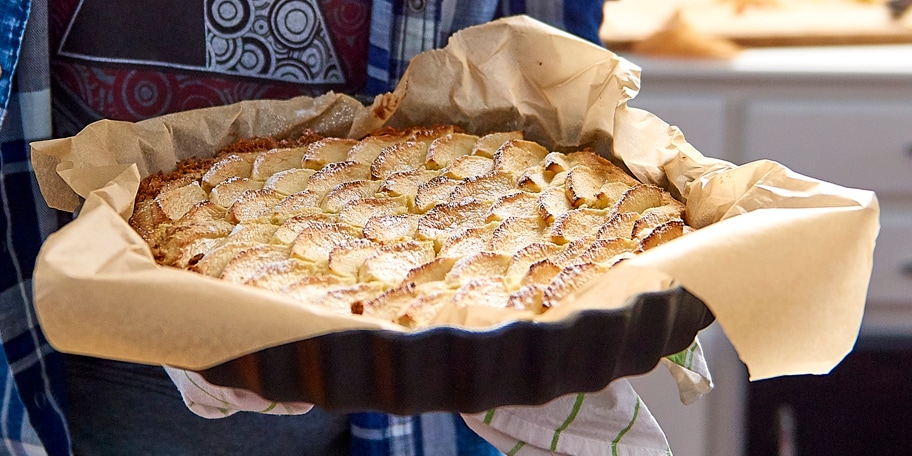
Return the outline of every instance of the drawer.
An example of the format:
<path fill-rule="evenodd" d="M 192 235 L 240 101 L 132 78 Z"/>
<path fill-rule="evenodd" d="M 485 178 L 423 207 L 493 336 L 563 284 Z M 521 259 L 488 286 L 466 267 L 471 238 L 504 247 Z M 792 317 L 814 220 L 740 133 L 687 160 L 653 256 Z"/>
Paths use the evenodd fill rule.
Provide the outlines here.
<path fill-rule="evenodd" d="M 689 143 L 706 156 L 731 161 L 732 157 L 727 156 L 725 148 L 726 114 L 726 103 L 723 97 L 680 95 L 652 95 L 645 91 L 629 102 L 630 106 L 646 110 L 656 115 L 666 122 L 680 129 Z"/>
<path fill-rule="evenodd" d="M 873 190 L 878 193 L 901 194 L 912 194 L 912 107 L 909 103 L 797 100 L 771 100 L 749 103 L 745 109 L 744 126 L 744 152 L 746 161 L 768 158 L 777 161 L 802 174 L 850 187 Z"/>
<path fill-rule="evenodd" d="M 881 227 L 874 253 L 874 263 L 868 295 L 868 301 L 872 303 L 894 305 L 906 305 L 912 313 L 912 213 L 900 212 L 882 212 L 881 217 Z"/>

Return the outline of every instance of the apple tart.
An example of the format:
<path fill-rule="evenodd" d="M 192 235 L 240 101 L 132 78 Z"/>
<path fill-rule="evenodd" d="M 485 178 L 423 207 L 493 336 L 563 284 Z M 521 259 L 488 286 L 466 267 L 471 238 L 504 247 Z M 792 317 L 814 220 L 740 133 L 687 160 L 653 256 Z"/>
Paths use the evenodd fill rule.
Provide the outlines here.
<path fill-rule="evenodd" d="M 153 174 L 142 181 L 130 223 L 146 241 L 159 264 L 282 293 L 291 298 L 341 312 L 369 315 L 414 327 L 428 326 L 445 306 L 486 306 L 545 312 L 582 285 L 620 261 L 685 234 L 690 229 L 683 220 L 684 205 L 658 186 L 644 184 L 593 151 L 555 152 L 524 138 L 520 131 L 473 135 L 451 126 L 397 130 L 388 129 L 359 140 L 325 137 L 308 132 L 292 142 L 259 138 L 237 141 L 211 159 L 182 161 L 174 172 Z"/>

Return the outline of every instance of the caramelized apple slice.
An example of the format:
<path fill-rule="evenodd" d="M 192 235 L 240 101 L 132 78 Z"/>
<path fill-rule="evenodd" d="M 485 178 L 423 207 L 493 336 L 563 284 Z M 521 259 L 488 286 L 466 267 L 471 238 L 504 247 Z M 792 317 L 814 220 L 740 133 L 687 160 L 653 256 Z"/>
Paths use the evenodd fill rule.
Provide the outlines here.
<path fill-rule="evenodd" d="M 539 166 L 535 166 L 526 169 L 517 179 L 517 188 L 529 192 L 538 193 L 549 187 L 554 174 Z"/>
<path fill-rule="evenodd" d="M 372 180 L 356 180 L 342 183 L 333 188 L 325 197 L 320 205 L 325 212 L 337 213 L 344 209 L 347 204 L 358 199 L 376 197 L 379 190 L 381 182 Z"/>
<path fill-rule="evenodd" d="M 163 223 L 178 220 L 190 211 L 192 207 L 201 202 L 207 200 L 207 195 L 196 181 L 183 186 L 164 191 L 155 197 L 152 208 L 152 218 L 154 223 Z"/>
<path fill-rule="evenodd" d="M 250 190 L 258 190 L 263 188 L 263 182 L 256 181 L 246 178 L 237 177 L 226 179 L 211 189 L 209 195 L 209 200 L 218 205 L 225 208 L 229 208 L 243 192 Z"/>
<path fill-rule="evenodd" d="M 563 244 L 579 238 L 590 236 L 594 227 L 602 226 L 606 222 L 608 213 L 607 210 L 599 209 L 591 209 L 583 208 L 573 209 L 562 214 L 555 219 L 551 227 L 550 233 L 552 242 L 559 244 Z"/>
<path fill-rule="evenodd" d="M 411 269 L 403 280 L 403 282 L 409 282 L 420 285 L 438 282 L 443 282 L 446 276 L 458 260 L 457 258 L 445 257 L 438 257 L 429 262 Z"/>
<path fill-rule="evenodd" d="M 567 198 L 563 187 L 549 187 L 541 192 L 538 197 L 538 212 L 541 219 L 548 223 L 552 223 L 556 218 L 573 209 L 573 206 Z"/>
<path fill-rule="evenodd" d="M 260 245 L 241 251 L 226 263 L 219 277 L 220 279 L 236 283 L 244 283 L 255 274 L 258 269 L 270 263 L 281 261 L 285 260 L 289 258 L 289 250 L 286 246 L 270 245 Z"/>
<path fill-rule="evenodd" d="M 489 205 L 476 200 L 466 199 L 461 201 L 437 205 L 421 217 L 418 224 L 417 236 L 419 239 L 434 240 L 440 245 L 450 236 L 466 229 L 483 225 Z"/>
<path fill-rule="evenodd" d="M 573 207 L 577 207 L 586 206 L 592 208 L 604 208 L 608 206 L 609 198 L 600 199 L 604 177 L 597 174 L 592 170 L 584 166 L 574 166 L 567 174 L 565 183 L 566 195 Z"/>
<path fill-rule="evenodd" d="M 272 189 L 281 194 L 285 195 L 289 195 L 303 191 L 306 189 L 309 179 L 315 172 L 314 170 L 302 168 L 292 168 L 290 169 L 282 170 L 275 173 L 266 179 L 263 188 Z"/>
<path fill-rule="evenodd" d="M 656 210 L 660 208 L 655 208 L 646 210 L 635 222 L 631 234 L 631 238 L 640 238 L 640 239 L 657 227 L 673 220 L 679 220 L 681 215 L 660 210 Z"/>
<path fill-rule="evenodd" d="M 318 170 L 331 163 L 343 162 L 348 161 L 348 157 L 349 153 L 358 142 L 352 139 L 336 138 L 323 138 L 308 145 L 295 167 L 300 167 Z"/>
<path fill-rule="evenodd" d="M 370 179 L 370 167 L 364 164 L 353 162 L 337 162 L 328 164 L 311 176 L 308 181 L 307 188 L 319 194 L 324 195 L 340 184 L 357 180 L 366 180 Z"/>
<path fill-rule="evenodd" d="M 460 181 L 444 176 L 437 176 L 425 183 L 418 186 L 416 193 L 414 205 L 416 210 L 423 213 L 429 210 L 434 206 L 441 203 L 448 202 L 448 197 L 456 187 Z"/>
<path fill-rule="evenodd" d="M 397 143 L 405 141 L 405 137 L 400 135 L 378 135 L 374 136 L 369 136 L 361 140 L 350 149 L 344 160 L 369 165 L 378 157 L 383 149 Z"/>
<path fill-rule="evenodd" d="M 644 237 L 640 243 L 640 248 L 645 251 L 680 237 L 684 235 L 685 231 L 685 225 L 683 221 L 679 220 L 672 220 L 653 229 L 649 234 Z"/>
<path fill-rule="evenodd" d="M 292 217 L 284 221 L 278 228 L 271 242 L 274 243 L 289 245 L 293 243 L 299 234 L 306 228 L 312 227 L 315 223 L 333 223 L 337 221 L 330 216 L 322 213 L 315 213 L 313 214 L 303 214 Z"/>
<path fill-rule="evenodd" d="M 211 277 L 219 277 L 226 264 L 235 256 L 242 251 L 256 246 L 255 244 L 240 242 L 242 243 L 231 243 L 230 242 L 221 245 L 209 251 L 189 269 Z"/>
<path fill-rule="evenodd" d="M 485 277 L 473 279 L 461 286 L 453 296 L 453 304 L 459 307 L 467 307 L 474 306 L 498 308 L 506 308 L 510 294 L 508 289 L 505 284 L 503 277 Z"/>
<path fill-rule="evenodd" d="M 408 274 L 410 270 L 434 259 L 435 252 L 433 242 L 407 241 L 400 243 L 382 246 L 363 262 L 359 272 L 359 278 L 363 281 L 378 281 L 389 284 L 396 284 L 402 281 Z"/>
<path fill-rule="evenodd" d="M 512 217 L 508 218 L 499 224 L 492 235 L 489 250 L 499 252 L 510 254 L 510 255 L 531 244 L 537 243 L 541 243 L 550 241 L 549 229 L 548 225 L 543 222 L 540 217 L 534 216 L 529 217 Z"/>
<path fill-rule="evenodd" d="M 592 170 L 597 174 L 602 176 L 607 181 L 616 181 L 624 183 L 632 187 L 641 183 L 605 158 L 590 150 L 582 150 L 566 155 L 573 166 L 582 165 Z"/>
<path fill-rule="evenodd" d="M 579 238 L 565 245 L 563 250 L 557 257 L 552 259 L 556 264 L 562 267 L 566 267 L 572 264 L 577 263 L 576 259 L 584 252 L 590 248 L 592 244 L 596 241 L 595 237 L 587 236 L 588 237 Z"/>
<path fill-rule="evenodd" d="M 268 150 L 259 154 L 254 161 L 251 172 L 251 179 L 259 181 L 265 181 L 275 173 L 292 168 L 298 168 L 301 164 L 301 160 L 307 149 L 303 148 L 279 148 Z"/>
<path fill-rule="evenodd" d="M 595 263 L 607 266 L 611 266 L 615 263 L 618 256 L 630 253 L 637 251 L 640 246 L 638 242 L 629 239 L 621 238 L 615 238 L 611 239 L 597 239 L 583 252 L 574 260 L 579 263 Z"/>
<path fill-rule="evenodd" d="M 224 240 L 226 242 L 245 242 L 261 244 L 265 244 L 270 243 L 279 227 L 275 225 L 266 223 L 245 223 L 237 225 Z"/>
<path fill-rule="evenodd" d="M 420 216 L 415 214 L 403 214 L 398 215 L 374 216 L 368 219 L 364 225 L 363 230 L 363 236 L 373 241 L 385 244 L 409 240 L 414 238 L 417 230 Z"/>
<path fill-rule="evenodd" d="M 364 227 L 370 218 L 380 216 L 402 215 L 408 213 L 408 199 L 402 195 L 397 197 L 386 197 L 364 198 L 351 201 L 345 206 L 339 214 L 340 221 L 344 222 L 357 227 Z"/>
<path fill-rule="evenodd" d="M 527 273 L 532 264 L 545 259 L 557 257 L 564 249 L 560 246 L 549 242 L 547 243 L 533 243 L 517 251 L 511 258 L 510 264 L 505 275 L 508 284 L 513 285 L 518 285 L 522 279 Z"/>
<path fill-rule="evenodd" d="M 442 245 L 438 254 L 439 257 L 463 257 L 484 251 L 489 248 L 494 231 L 500 224 L 496 222 L 491 222 L 480 227 L 470 228 L 449 237 Z"/>
<path fill-rule="evenodd" d="M 377 179 L 384 179 L 395 173 L 412 170 L 424 164 L 427 153 L 427 145 L 421 142 L 411 141 L 394 144 L 383 149 L 375 160 L 371 163 L 370 170 L 372 178 Z"/>
<path fill-rule="evenodd" d="M 470 155 L 461 156 L 456 159 L 446 167 L 441 170 L 441 174 L 452 179 L 461 180 L 468 177 L 474 176 L 478 176 L 490 173 L 493 169 L 493 160 L 486 157 Z"/>
<path fill-rule="evenodd" d="M 583 288 L 586 283 L 606 272 L 608 268 L 601 265 L 590 263 L 583 263 L 569 266 L 565 268 L 555 277 L 544 291 L 543 296 L 543 305 L 548 308 L 553 307 L 559 304 L 561 300 L 565 299 L 573 293 Z"/>
<path fill-rule="evenodd" d="M 573 167 L 567 155 L 561 152 L 549 152 L 544 159 L 543 167 L 548 171 L 555 174 L 568 171 Z"/>
<path fill-rule="evenodd" d="M 274 291 L 279 291 L 288 286 L 306 277 L 316 275 L 322 272 L 321 268 L 317 268 L 313 263 L 306 262 L 293 258 L 271 262 L 266 264 L 255 271 L 247 280 L 245 284 Z"/>
<path fill-rule="evenodd" d="M 457 287 L 465 284 L 474 279 L 488 277 L 502 277 L 505 273 L 510 263 L 511 257 L 507 255 L 499 254 L 491 252 L 481 252 L 465 257 L 457 261 L 446 275 L 444 279 L 445 283 L 452 287 Z"/>
<path fill-rule="evenodd" d="M 642 213 L 648 209 L 660 206 L 663 204 L 662 192 L 660 188 L 654 186 L 641 184 L 633 187 L 624 193 L 614 206 L 614 212 L 629 212 Z"/>
<path fill-rule="evenodd" d="M 521 140 L 525 137 L 522 131 L 512 131 L 508 132 L 497 132 L 488 134 L 478 138 L 471 153 L 477 155 L 490 158 L 494 158 L 497 151 L 504 143 L 513 140 Z"/>
<path fill-rule="evenodd" d="M 319 264 L 328 264 L 330 251 L 337 246 L 353 240 L 359 239 L 361 235 L 360 230 L 345 223 L 338 223 L 314 221 L 304 224 L 294 241 L 291 254 L 299 258 Z"/>
<path fill-rule="evenodd" d="M 486 217 L 487 221 L 503 220 L 510 217 L 524 217 L 536 215 L 538 210 L 538 197 L 531 193 L 522 191 L 515 191 L 501 196 L 495 200 Z"/>
<path fill-rule="evenodd" d="M 207 192 L 222 182 L 231 178 L 249 178 L 253 167 L 253 163 L 257 156 L 257 153 L 238 153 L 225 156 L 213 163 L 200 180 L 202 188 Z"/>
<path fill-rule="evenodd" d="M 623 182 L 616 181 L 614 182 L 606 182 L 600 187 L 597 196 L 599 202 L 599 207 L 605 207 L 605 208 L 614 206 L 627 190 L 631 189 L 631 186 Z"/>
<path fill-rule="evenodd" d="M 456 133 L 456 128 L 451 125 L 437 125 L 439 126 L 427 127 L 417 127 L 410 130 L 408 140 L 423 145 L 425 152 L 429 147 L 436 140 Z M 421 157 L 422 159 L 426 158 L 426 154 Z"/>
<path fill-rule="evenodd" d="M 402 308 L 397 316 L 396 321 L 404 326 L 411 328 L 419 328 L 429 326 L 439 314 L 443 308 L 452 302 L 455 291 L 447 290 L 441 290 L 437 291 L 424 291 Z"/>
<path fill-rule="evenodd" d="M 184 236 L 178 235 L 173 237 L 177 240 L 177 247 L 176 255 L 168 253 L 162 255 L 158 252 L 154 252 L 157 261 L 164 265 L 174 266 L 180 268 L 190 268 L 209 251 L 221 245 L 223 238 L 210 238 L 197 235 L 191 235 L 180 239 Z"/>
<path fill-rule="evenodd" d="M 227 210 L 224 208 L 209 201 L 201 201 L 191 207 L 189 211 L 176 221 L 175 226 L 201 226 L 206 228 L 210 228 L 216 233 L 228 233 L 234 228 L 234 224 L 227 221 Z M 227 227 L 227 231 L 223 230 Z"/>
<path fill-rule="evenodd" d="M 282 293 L 296 300 L 306 304 L 315 305 L 326 297 L 330 292 L 341 289 L 352 285 L 343 279 L 333 275 L 327 274 L 307 276 L 283 288 Z M 343 309 L 334 309 L 343 314 L 351 314 L 351 308 L 345 308 Z"/>
<path fill-rule="evenodd" d="M 495 171 L 506 173 L 516 176 L 521 175 L 527 168 L 540 165 L 549 152 L 547 149 L 535 142 L 520 140 L 511 140 L 504 143 L 495 153 L 493 157 Z"/>
<path fill-rule="evenodd" d="M 231 232 L 233 225 L 224 221 L 210 227 L 194 225 L 175 225 L 165 228 L 165 225 L 160 225 L 158 229 L 161 240 L 153 241 L 150 245 L 153 255 L 160 264 L 181 267 L 186 267 L 192 262 L 199 259 L 198 255 L 204 253 L 222 243 L 225 235 Z"/>
<path fill-rule="evenodd" d="M 536 284 L 523 286 L 509 295 L 507 303 L 507 307 L 519 310 L 525 310 L 532 311 L 536 313 L 541 313 L 546 310 L 543 304 L 543 294 L 546 287 L 541 285 Z"/>
<path fill-rule="evenodd" d="M 437 176 L 436 172 L 419 167 L 408 171 L 393 173 L 381 182 L 380 191 L 387 193 L 392 196 L 402 196 L 407 197 L 411 206 L 416 198 L 419 186 L 426 183 L 430 180 Z"/>
<path fill-rule="evenodd" d="M 452 133 L 436 139 L 429 145 L 425 162 L 425 168 L 433 170 L 438 170 L 449 165 L 459 157 L 471 154 L 472 150 L 476 142 L 477 136 L 460 133 Z"/>
<path fill-rule="evenodd" d="M 637 220 L 640 218 L 640 214 L 633 212 L 614 212 L 604 224 L 598 230 L 596 237 L 600 239 L 621 238 L 632 238 L 632 232 Z"/>
<path fill-rule="evenodd" d="M 328 266 L 331 271 L 341 276 L 357 278 L 359 269 L 366 259 L 372 255 L 381 245 L 366 239 L 357 239 L 342 244 L 332 249 L 329 254 Z"/>
<path fill-rule="evenodd" d="M 323 213 L 318 207 L 323 195 L 310 190 L 305 190 L 290 195 L 284 198 L 272 208 L 271 220 L 275 223 L 280 224 L 293 217 L 301 215 L 311 215 Z"/>
<path fill-rule="evenodd" d="M 544 259 L 530 265 L 526 273 L 521 280 L 520 284 L 523 286 L 534 285 L 538 285 L 543 286 L 549 284 L 562 270 L 562 268 L 549 259 Z"/>
<path fill-rule="evenodd" d="M 418 295 L 415 288 L 415 284 L 408 282 L 397 287 L 387 290 L 379 295 L 352 308 L 352 313 L 365 315 L 388 321 L 393 321 Z"/>
<path fill-rule="evenodd" d="M 284 197 L 280 194 L 270 189 L 263 189 L 259 190 L 248 190 L 240 194 L 236 200 L 228 210 L 228 220 L 237 223 L 254 220 L 272 213 L 273 208 L 281 202 Z"/>
<path fill-rule="evenodd" d="M 492 202 L 501 196 L 515 189 L 514 179 L 507 173 L 495 172 L 479 176 L 468 177 L 462 180 L 453 190 L 448 198 L 451 201 L 458 201 L 467 198 L 473 198 L 479 201 Z"/>

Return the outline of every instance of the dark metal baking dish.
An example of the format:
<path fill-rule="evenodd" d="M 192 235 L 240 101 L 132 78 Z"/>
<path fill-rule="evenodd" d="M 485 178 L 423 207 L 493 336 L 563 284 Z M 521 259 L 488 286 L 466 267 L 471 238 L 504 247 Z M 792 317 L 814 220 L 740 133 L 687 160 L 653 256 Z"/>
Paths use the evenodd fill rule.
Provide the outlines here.
<path fill-rule="evenodd" d="M 600 390 L 614 379 L 648 372 L 665 356 L 679 352 L 691 344 L 699 331 L 711 323 L 715 318 L 700 300 L 679 286 L 666 291 L 642 294 L 632 298 L 628 306 L 617 310 L 587 310 L 555 323 L 516 322 L 488 331 L 472 331 L 447 327 L 438 327 L 411 333 L 370 330 L 354 330 L 327 334 L 262 350 L 201 371 L 201 375 L 212 384 L 248 389 L 269 400 L 284 402 L 309 402 L 328 410 L 347 412 L 372 410 L 404 415 L 433 411 L 478 412 L 503 405 L 539 405 L 565 394 Z"/>

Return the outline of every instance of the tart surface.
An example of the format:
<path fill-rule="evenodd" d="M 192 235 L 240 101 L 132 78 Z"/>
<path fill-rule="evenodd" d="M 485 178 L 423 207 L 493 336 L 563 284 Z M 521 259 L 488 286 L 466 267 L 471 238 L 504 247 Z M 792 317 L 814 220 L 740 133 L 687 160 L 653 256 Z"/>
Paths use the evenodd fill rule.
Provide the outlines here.
<path fill-rule="evenodd" d="M 130 223 L 149 244 L 157 263 L 264 289 L 340 312 L 369 315 L 414 327 L 429 326 L 445 306 L 484 306 L 544 312 L 619 261 L 683 235 L 689 230 L 683 220 L 683 204 L 659 187 L 641 183 L 593 151 L 555 152 L 523 138 L 521 131 L 471 135 L 449 126 L 383 131 L 360 140 L 305 135 L 295 141 L 243 140 L 221 151 L 214 159 L 183 161 L 173 173 L 152 175 L 143 180 Z"/>

